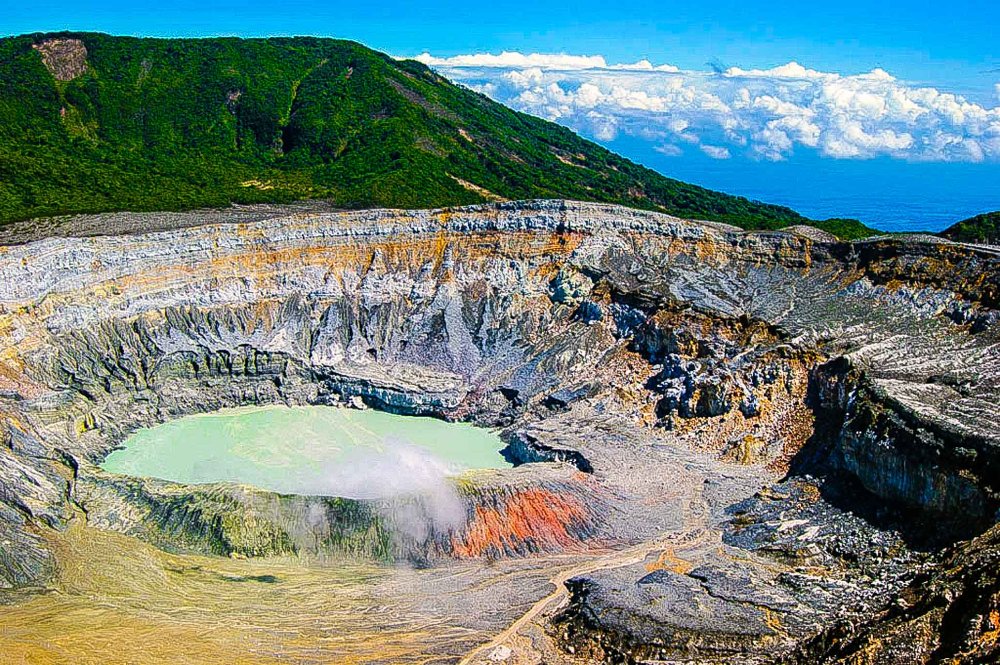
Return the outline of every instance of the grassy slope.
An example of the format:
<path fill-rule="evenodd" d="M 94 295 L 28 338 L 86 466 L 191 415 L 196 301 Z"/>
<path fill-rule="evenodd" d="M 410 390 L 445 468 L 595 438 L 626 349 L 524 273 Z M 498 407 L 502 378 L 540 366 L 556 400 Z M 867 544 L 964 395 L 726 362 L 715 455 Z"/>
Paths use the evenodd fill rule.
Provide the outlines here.
<path fill-rule="evenodd" d="M 850 236 L 868 233 L 864 226 L 840 220 L 810 222 L 789 209 L 722 194 L 663 177 L 547 121 L 513 111 L 474 92 L 452 84 L 415 61 L 400 62 L 352 42 L 311 38 L 234 39 L 141 39 L 86 33 L 0 38 L 0 222 L 60 214 L 117 210 L 157 210 L 316 198 L 329 199 L 342 207 L 422 207 L 478 203 L 494 196 L 510 199 L 561 198 L 610 202 L 757 228 L 776 228 L 806 222 Z M 87 72 L 69 82 L 56 82 L 32 45 L 54 36 L 82 39 L 87 49 Z"/>
<path fill-rule="evenodd" d="M 1000 244 L 1000 210 L 975 216 L 957 223 L 942 232 L 941 235 L 951 240 L 974 243 Z"/>

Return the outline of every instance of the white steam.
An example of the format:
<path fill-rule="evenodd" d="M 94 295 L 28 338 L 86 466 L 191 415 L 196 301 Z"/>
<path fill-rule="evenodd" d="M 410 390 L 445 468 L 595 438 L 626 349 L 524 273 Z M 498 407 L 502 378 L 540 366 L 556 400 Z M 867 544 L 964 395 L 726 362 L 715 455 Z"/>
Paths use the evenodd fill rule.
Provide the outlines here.
<path fill-rule="evenodd" d="M 466 520 L 466 507 L 454 484 L 449 478 L 457 469 L 424 449 L 402 441 L 386 440 L 381 448 L 359 447 L 323 475 L 322 486 L 312 493 L 377 501 L 396 536 L 422 543 L 436 533 L 444 533 L 462 528 Z"/>

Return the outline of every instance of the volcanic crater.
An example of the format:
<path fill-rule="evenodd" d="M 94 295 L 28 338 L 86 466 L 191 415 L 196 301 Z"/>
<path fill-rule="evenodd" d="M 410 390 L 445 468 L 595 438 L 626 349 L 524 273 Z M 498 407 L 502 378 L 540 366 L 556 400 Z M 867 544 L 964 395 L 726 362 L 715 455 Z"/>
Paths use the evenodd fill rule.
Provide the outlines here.
<path fill-rule="evenodd" d="M 54 238 L 0 248 L 0 599 L 9 605 L 0 621 L 0 645 L 9 653 L 67 659 L 70 652 L 35 622 L 40 613 L 95 613 L 75 631 L 99 661 L 109 621 L 145 646 L 144 658 L 171 662 L 179 636 L 198 644 L 206 660 L 409 662 L 838 662 L 865 650 L 891 662 L 995 656 L 997 580 L 972 578 L 1000 565 L 996 528 L 1000 453 L 996 406 L 1000 397 L 1000 252 L 929 237 L 883 237 L 848 244 L 798 231 L 758 232 L 607 205 L 545 200 L 439 210 L 335 212 L 273 207 L 250 221 L 216 212 L 207 226 L 196 213 L 134 215 L 135 234 Z M 262 405 L 363 408 L 467 422 L 499 430 L 511 468 L 468 471 L 446 482 L 461 503 L 462 520 L 442 522 L 420 492 L 379 499 L 283 494 L 231 483 L 187 484 L 109 473 L 98 465 L 133 432 L 191 414 Z M 181 589 L 217 599 L 203 614 L 188 614 Z M 128 576 L 153 580 L 103 588 L 89 582 L 124 568 Z M 257 617 L 225 602 L 251 584 Z M 193 626 L 238 614 L 243 618 L 199 635 Z M 886 628 L 876 639 L 864 631 L 873 620 Z M 394 634 L 393 652 L 372 645 Z"/>

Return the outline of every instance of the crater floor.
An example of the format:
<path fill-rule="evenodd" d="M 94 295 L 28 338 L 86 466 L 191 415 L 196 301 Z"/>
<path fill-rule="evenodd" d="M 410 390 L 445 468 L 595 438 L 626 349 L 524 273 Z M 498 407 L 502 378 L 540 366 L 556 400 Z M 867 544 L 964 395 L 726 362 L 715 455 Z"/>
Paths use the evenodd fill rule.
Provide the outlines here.
<path fill-rule="evenodd" d="M 275 208 L 197 226 L 197 212 L 166 230 L 135 235 L 52 239 L 0 248 L 0 538 L 1 650 L 53 662 L 128 662 L 110 628 L 122 624 L 148 659 L 172 662 L 181 643 L 200 660 L 256 662 L 840 662 L 865 649 L 874 662 L 981 662 L 996 653 L 997 584 L 975 572 L 1000 561 L 996 540 L 998 449 L 1000 255 L 990 249 L 918 237 L 892 237 L 845 244 L 784 232 L 759 233 L 612 206 L 539 200 L 441 211 L 329 212 Z M 277 405 L 353 405 L 497 428 L 513 467 L 473 471 L 449 480 L 458 517 L 442 521 L 435 493 L 420 490 L 393 497 L 282 494 L 229 482 L 196 485 L 111 473 L 98 465 L 134 431 L 220 408 Z"/>

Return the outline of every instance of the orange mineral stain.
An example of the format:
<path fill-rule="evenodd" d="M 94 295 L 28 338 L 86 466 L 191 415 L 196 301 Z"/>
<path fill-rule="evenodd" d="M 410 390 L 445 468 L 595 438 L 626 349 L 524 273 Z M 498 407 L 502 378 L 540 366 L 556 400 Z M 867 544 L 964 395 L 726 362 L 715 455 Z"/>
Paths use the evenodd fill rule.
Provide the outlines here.
<path fill-rule="evenodd" d="M 525 543 L 532 542 L 539 551 L 561 551 L 579 546 L 580 542 L 572 527 L 589 522 L 589 512 L 582 502 L 573 496 L 542 489 L 528 489 L 517 492 L 503 501 L 502 507 L 497 508 L 480 505 L 475 507 L 475 514 L 464 534 L 452 538 L 453 553 L 460 558 L 472 558 L 482 556 L 492 551 L 516 550 Z"/>

